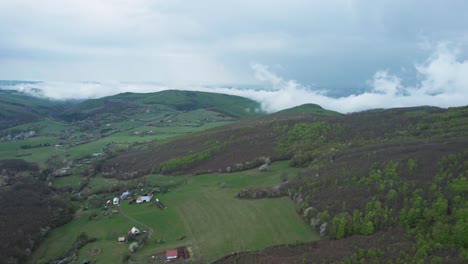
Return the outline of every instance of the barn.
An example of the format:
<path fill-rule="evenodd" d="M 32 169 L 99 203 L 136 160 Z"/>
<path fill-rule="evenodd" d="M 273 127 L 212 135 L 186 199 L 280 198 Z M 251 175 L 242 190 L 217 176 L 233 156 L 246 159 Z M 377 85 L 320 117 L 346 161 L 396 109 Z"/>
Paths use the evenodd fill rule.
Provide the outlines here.
<path fill-rule="evenodd" d="M 167 260 L 170 260 L 177 259 L 178 255 L 178 253 L 177 249 L 172 249 L 174 250 L 167 250 L 165 255 Z"/>

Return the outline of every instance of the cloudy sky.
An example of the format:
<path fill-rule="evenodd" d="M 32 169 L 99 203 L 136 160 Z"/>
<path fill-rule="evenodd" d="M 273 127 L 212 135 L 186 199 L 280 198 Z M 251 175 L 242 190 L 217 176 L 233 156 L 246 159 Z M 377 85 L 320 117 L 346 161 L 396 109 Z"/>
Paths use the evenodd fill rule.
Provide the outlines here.
<path fill-rule="evenodd" d="M 460 95 L 468 98 L 468 18 L 468 1 L 464 0 L 250 0 L 26 0 L 0 0 L 0 80 L 42 80 L 41 88 L 52 97 L 95 97 L 125 91 L 152 91 L 176 87 L 199 90 L 208 89 L 247 96 L 263 102 L 265 108 L 271 111 L 313 100 L 342 112 L 372 108 L 429 104 L 444 106 L 461 105 Z"/>

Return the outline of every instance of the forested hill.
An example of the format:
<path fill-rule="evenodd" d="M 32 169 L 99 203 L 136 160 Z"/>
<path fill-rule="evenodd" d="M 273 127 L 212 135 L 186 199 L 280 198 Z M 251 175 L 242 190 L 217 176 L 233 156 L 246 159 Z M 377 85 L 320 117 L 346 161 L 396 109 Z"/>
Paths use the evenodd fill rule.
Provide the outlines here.
<path fill-rule="evenodd" d="M 259 103 L 246 98 L 222 94 L 186 91 L 170 90 L 153 93 L 124 93 L 113 96 L 79 101 L 75 100 L 64 101 L 60 100 L 51 100 L 44 97 L 39 97 L 11 90 L 0 90 L 0 130 L 11 127 L 40 120 L 46 118 L 51 118 L 61 121 L 109 121 L 116 120 L 121 121 L 129 119 L 137 119 L 147 114 L 154 116 L 164 116 L 169 117 L 174 114 L 199 110 L 204 110 L 233 119 L 255 116 L 264 115 Z M 208 113 L 202 113 L 201 118 L 209 118 L 213 115 Z"/>
<path fill-rule="evenodd" d="M 8 90 L 0 90 L 0 130 L 22 124 L 36 121 L 45 117 L 52 116 L 63 111 L 70 102 L 52 100 L 31 96 L 24 93 Z"/>
<path fill-rule="evenodd" d="M 321 242 L 278 246 L 257 252 L 237 253 L 220 259 L 218 263 L 289 263 L 332 262 L 357 263 L 361 262 L 426 263 L 463 263 L 468 261 L 468 106 L 444 109 L 430 106 L 373 110 L 343 115 L 310 103 L 272 114 L 261 112 L 259 103 L 240 97 L 209 93 L 170 90 L 147 94 L 128 93 L 80 102 L 55 102 L 10 91 L 0 91 L 0 124 L 13 127 L 1 129 L 0 156 L 0 199 L 4 204 L 0 213 L 2 234 L 6 237 L 15 237 L 0 247 L 0 255 L 11 262 L 25 259 L 47 235 L 48 231 L 70 221 L 76 209 L 82 208 L 90 223 L 106 197 L 115 197 L 128 189 L 171 188 L 205 188 L 205 184 L 190 186 L 191 180 L 207 177 L 217 185 L 213 188 L 231 204 L 235 199 L 262 199 L 283 197 L 283 206 L 296 209 L 289 211 L 302 227 L 316 230 L 322 237 Z M 218 180 L 218 176 L 228 178 L 236 175 L 244 182 L 237 190 Z M 268 186 L 259 186 L 257 181 L 264 175 L 274 176 Z M 37 223 L 29 224 L 24 216 L 32 210 L 37 214 Z M 210 256 L 211 260 L 233 251 L 224 249 Z M 160 248 L 167 247 L 152 239 L 147 245 Z M 291 240 L 267 241 L 267 246 Z M 174 236 L 170 239 L 180 244 L 187 242 Z M 148 206 L 150 220 L 157 218 Z M 207 241 L 191 234 L 193 241 Z M 282 170 L 267 172 L 280 164 Z M 230 210 L 213 202 L 213 207 Z M 170 195 L 183 193 L 171 190 Z M 49 259 L 60 255 L 50 253 Z M 89 207 L 95 197 L 95 207 Z M 250 243 L 239 239 L 238 244 Z"/>
<path fill-rule="evenodd" d="M 309 166 L 315 162 L 328 160 L 332 156 L 354 149 L 391 144 L 404 144 L 408 142 L 427 141 L 444 138 L 466 138 L 468 128 L 467 107 L 444 109 L 433 107 L 408 108 L 368 111 L 346 115 L 322 115 L 313 113 L 279 115 L 275 114 L 254 119 L 242 121 L 174 141 L 148 148 L 123 153 L 108 161 L 104 167 L 105 173 L 119 175 L 118 177 L 144 175 L 150 171 L 174 174 L 226 171 L 228 167 L 243 169 L 256 166 L 259 157 L 269 157 L 274 160 L 289 159 L 292 166 Z"/>
<path fill-rule="evenodd" d="M 88 100 L 71 108 L 60 115 L 64 120 L 82 120 L 88 118 L 97 118 L 109 115 L 114 115 L 131 116 L 143 113 L 151 113 L 155 114 L 162 113 L 171 114 L 171 113 L 193 111 L 199 109 L 203 109 L 211 111 L 233 118 L 240 118 L 252 116 L 257 116 L 262 114 L 259 103 L 242 97 L 212 93 L 174 90 L 167 90 L 155 93 L 124 93 L 112 96 L 96 99 Z"/>
<path fill-rule="evenodd" d="M 222 259 L 219 263 L 281 263 L 292 260 L 310 262 L 382 262 L 391 261 L 403 263 L 413 262 L 458 263 L 468 260 L 468 200 L 467 176 L 468 172 L 468 107 L 443 109 L 434 107 L 416 107 L 382 110 L 375 110 L 347 115 L 326 116 L 301 114 L 294 116 L 273 115 L 240 122 L 153 147 L 123 153 L 106 161 L 102 172 L 109 177 L 129 179 L 152 173 L 160 173 L 173 175 L 190 173 L 229 172 L 260 167 L 267 160 L 289 160 L 289 166 L 306 168 L 301 174 L 288 182 L 288 188 L 283 195 L 289 195 L 296 205 L 296 210 L 306 222 L 328 239 L 319 243 L 296 247 L 286 246 L 256 253 L 237 254 Z M 246 191 L 241 195 L 253 195 L 258 198 L 258 190 Z M 344 253 L 334 254 L 335 247 L 340 247 Z M 268 196 L 268 190 L 262 190 L 262 195 Z"/>

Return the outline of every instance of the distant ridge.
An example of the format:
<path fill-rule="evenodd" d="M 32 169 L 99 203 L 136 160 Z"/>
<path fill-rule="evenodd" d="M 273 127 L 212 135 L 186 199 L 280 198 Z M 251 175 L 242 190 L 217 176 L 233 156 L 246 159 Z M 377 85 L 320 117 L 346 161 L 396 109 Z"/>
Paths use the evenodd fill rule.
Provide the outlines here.
<path fill-rule="evenodd" d="M 80 120 L 85 119 L 91 116 L 96 116 L 101 114 L 122 112 L 126 111 L 130 114 L 143 111 L 153 111 L 157 112 L 166 111 L 191 111 L 199 109 L 204 109 L 220 113 L 233 118 L 240 118 L 252 116 L 257 116 L 261 114 L 259 103 L 249 99 L 237 96 L 222 94 L 193 91 L 167 90 L 161 92 L 151 93 L 131 93 L 129 92 L 103 98 L 87 100 L 71 108 L 60 115 L 63 118 L 67 120 Z"/>
<path fill-rule="evenodd" d="M 336 116 L 341 115 L 340 113 L 322 108 L 320 105 L 308 103 L 309 104 L 305 104 L 276 112 L 275 114 L 295 114 L 310 113 L 327 116 Z"/>
<path fill-rule="evenodd" d="M 50 115 L 54 115 L 63 111 L 68 103 L 64 101 L 57 101 L 33 96 L 12 90 L 0 90 L 0 130 L 22 124 L 35 121 L 39 119 Z"/>

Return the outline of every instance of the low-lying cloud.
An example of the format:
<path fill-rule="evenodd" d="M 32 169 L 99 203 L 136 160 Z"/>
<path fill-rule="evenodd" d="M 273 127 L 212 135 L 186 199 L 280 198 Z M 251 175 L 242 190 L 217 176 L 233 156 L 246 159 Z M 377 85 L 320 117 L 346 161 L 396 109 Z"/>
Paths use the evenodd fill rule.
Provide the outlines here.
<path fill-rule="evenodd" d="M 106 83 L 56 82 L 22 83 L 13 86 L 16 90 L 37 95 L 38 88 L 42 96 L 54 99 L 78 99 L 97 98 L 125 92 L 136 92 L 140 93 L 153 92 L 174 89 L 222 93 L 246 97 L 260 102 L 263 109 L 268 112 L 273 112 L 307 103 L 316 103 L 327 109 L 345 113 L 380 108 L 404 107 L 426 105 L 442 107 L 461 106 L 468 104 L 468 60 L 462 60 L 458 58 L 459 52 L 456 48 L 448 44 L 439 44 L 425 61 L 415 65 L 416 78 L 417 82 L 412 85 L 404 85 L 404 80 L 398 76 L 386 70 L 378 70 L 366 84 L 370 87 L 366 92 L 339 97 L 332 97 L 327 95 L 326 91 L 305 86 L 294 80 L 286 80 L 271 71 L 267 65 L 255 63 L 251 65 L 255 78 L 264 83 L 264 88 L 257 89 L 229 87 L 171 87 L 150 83 L 132 83 L 110 82 Z M 12 86 L 5 86 L 0 88 L 11 90 Z"/>

